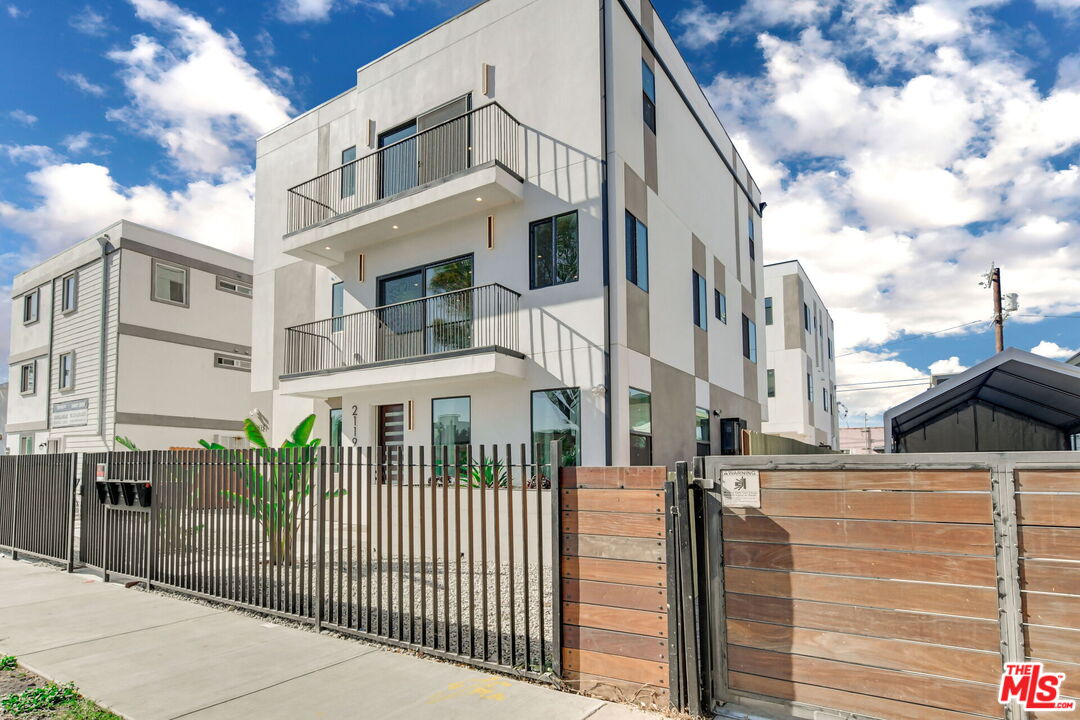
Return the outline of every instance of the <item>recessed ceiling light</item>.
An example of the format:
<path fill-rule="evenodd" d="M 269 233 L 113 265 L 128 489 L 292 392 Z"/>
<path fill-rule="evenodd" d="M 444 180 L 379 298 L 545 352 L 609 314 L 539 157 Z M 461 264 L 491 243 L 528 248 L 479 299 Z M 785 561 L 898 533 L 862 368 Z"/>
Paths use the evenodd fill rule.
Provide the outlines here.
<path fill-rule="evenodd" d="M 325 246 L 326 251 L 327 250 L 331 250 L 331 247 L 329 246 Z"/>
<path fill-rule="evenodd" d="M 476 202 L 482 202 L 482 197 L 477 197 L 476 200 Z"/>
<path fill-rule="evenodd" d="M 394 225 L 393 224 L 392 229 L 396 230 L 400 228 L 399 227 L 398 225 Z"/>

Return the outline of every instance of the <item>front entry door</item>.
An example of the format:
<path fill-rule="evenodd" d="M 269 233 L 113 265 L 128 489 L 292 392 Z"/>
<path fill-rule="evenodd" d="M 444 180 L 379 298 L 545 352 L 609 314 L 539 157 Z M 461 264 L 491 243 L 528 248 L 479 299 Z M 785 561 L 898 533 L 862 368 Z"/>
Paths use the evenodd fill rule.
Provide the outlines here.
<path fill-rule="evenodd" d="M 405 411 L 404 404 L 397 404 L 383 405 L 378 407 L 378 444 L 382 449 L 388 471 L 383 474 L 384 482 L 396 479 L 396 466 L 404 446 L 405 420 Z"/>

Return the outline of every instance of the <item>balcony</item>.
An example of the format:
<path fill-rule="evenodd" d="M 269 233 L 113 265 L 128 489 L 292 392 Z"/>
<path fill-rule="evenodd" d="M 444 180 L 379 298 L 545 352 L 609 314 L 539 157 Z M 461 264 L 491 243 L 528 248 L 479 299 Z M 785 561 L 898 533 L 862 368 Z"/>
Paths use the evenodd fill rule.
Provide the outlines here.
<path fill-rule="evenodd" d="M 345 255 L 393 238 L 419 232 L 465 216 L 519 201 L 523 197 L 522 156 L 524 143 L 522 125 L 497 103 L 491 103 L 426 129 L 294 187 L 288 190 L 287 233 L 284 238 L 284 252 L 325 266 L 343 262 Z"/>
<path fill-rule="evenodd" d="M 514 378 L 524 377 L 524 356 L 519 350 L 518 303 L 520 294 L 496 283 L 370 309 L 365 311 L 286 328 L 284 370 L 281 389 L 287 394 L 309 397 L 334 397 L 344 392 L 373 387 L 483 375 L 497 375 Z"/>

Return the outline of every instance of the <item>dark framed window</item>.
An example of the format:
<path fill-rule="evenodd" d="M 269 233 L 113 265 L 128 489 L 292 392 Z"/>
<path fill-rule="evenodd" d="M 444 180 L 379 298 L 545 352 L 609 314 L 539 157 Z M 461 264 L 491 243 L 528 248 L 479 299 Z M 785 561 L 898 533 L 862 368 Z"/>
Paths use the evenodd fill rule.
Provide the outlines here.
<path fill-rule="evenodd" d="M 693 311 L 693 321 L 696 326 L 702 329 L 707 329 L 707 292 L 705 279 L 695 271 L 692 271 Z"/>
<path fill-rule="evenodd" d="M 531 287 L 535 289 L 577 281 L 579 277 L 579 232 L 577 211 L 567 213 L 530 223 L 530 242 L 531 264 L 530 277 Z"/>
<path fill-rule="evenodd" d="M 39 318 L 40 290 L 36 289 L 23 297 L 23 324 L 29 324 L 36 322 Z"/>
<path fill-rule="evenodd" d="M 647 466 L 652 464 L 651 406 L 651 394 L 631 387 L 629 393 L 630 456 L 630 464 L 636 466 Z"/>
<path fill-rule="evenodd" d="M 155 259 L 153 263 L 152 274 L 152 290 L 151 297 L 155 301 L 184 307 L 188 307 L 188 268 L 160 261 Z"/>
<path fill-rule="evenodd" d="M 356 164 L 352 161 L 356 161 L 357 151 L 355 145 L 342 151 L 341 156 L 341 198 L 345 198 L 354 196 L 356 192 Z"/>
<path fill-rule="evenodd" d="M 627 210 L 626 215 L 626 276 L 629 281 L 645 291 L 649 292 L 648 263 L 648 231 L 647 227 Z"/>
<path fill-rule="evenodd" d="M 756 258 L 756 245 L 755 226 L 753 214 L 753 209 L 751 208 L 748 214 L 748 242 L 749 256 L 752 261 Z"/>
<path fill-rule="evenodd" d="M 643 116 L 644 121 L 647 127 L 655 133 L 656 131 L 656 106 L 655 83 L 655 74 L 643 58 L 642 63 Z"/>
<path fill-rule="evenodd" d="M 805 302 L 804 304 L 804 326 L 806 331 L 811 331 L 811 315 L 809 307 Z"/>
<path fill-rule="evenodd" d="M 823 409 L 826 413 L 830 412 L 830 395 L 828 390 L 823 388 L 822 390 L 823 398 Z"/>
<path fill-rule="evenodd" d="M 445 447 L 449 458 L 466 472 L 469 460 L 469 447 L 471 443 L 471 397 L 466 396 L 438 398 L 432 399 L 432 444 L 435 448 L 437 462 L 441 463 Z"/>
<path fill-rule="evenodd" d="M 344 322 L 341 318 L 344 314 L 344 283 L 340 281 L 333 283 L 331 290 L 331 316 L 333 319 L 332 327 L 333 332 L 339 332 L 343 330 Z"/>
<path fill-rule="evenodd" d="M 829 359 L 833 359 L 833 343 L 832 338 L 828 338 L 827 343 L 827 356 Z"/>
<path fill-rule="evenodd" d="M 807 377 L 808 399 L 810 403 L 814 403 L 814 393 L 813 378 L 811 373 L 807 373 Z"/>
<path fill-rule="evenodd" d="M 58 365 L 58 390 L 71 390 L 74 386 L 74 352 L 60 354 Z"/>
<path fill-rule="evenodd" d="M 743 344 L 743 353 L 744 357 L 755 363 L 757 362 L 757 349 L 756 324 L 744 314 L 742 318 Z"/>
<path fill-rule="evenodd" d="M 28 395 L 36 393 L 36 377 L 37 361 L 35 360 L 20 366 L 20 393 Z"/>
<path fill-rule="evenodd" d="M 699 407 L 695 409 L 695 428 L 696 454 L 699 456 L 707 456 L 711 453 L 710 430 L 710 415 L 707 409 Z"/>
<path fill-rule="evenodd" d="M 775 396 L 775 369 L 767 369 L 767 396 L 771 398 Z"/>
<path fill-rule="evenodd" d="M 343 443 L 343 420 L 342 409 L 338 408 L 332 408 L 329 412 L 329 443 L 331 447 L 342 447 Z"/>
<path fill-rule="evenodd" d="M 726 296 L 718 290 L 714 290 L 715 317 L 722 323 L 727 324 L 727 311 Z"/>
<path fill-rule="evenodd" d="M 773 324 L 773 297 L 767 297 L 764 299 L 765 319 L 765 323 L 768 327 Z"/>
<path fill-rule="evenodd" d="M 78 282 L 76 273 L 65 276 L 62 280 L 61 305 L 61 313 L 67 313 L 74 312 L 77 307 L 77 294 Z"/>
<path fill-rule="evenodd" d="M 532 391 L 531 396 L 531 434 L 534 447 L 539 445 L 538 453 L 541 464 L 549 463 L 548 455 L 550 443 L 556 440 L 562 441 L 560 464 L 565 467 L 578 465 L 580 461 L 580 388 L 560 388 L 556 389 Z"/>

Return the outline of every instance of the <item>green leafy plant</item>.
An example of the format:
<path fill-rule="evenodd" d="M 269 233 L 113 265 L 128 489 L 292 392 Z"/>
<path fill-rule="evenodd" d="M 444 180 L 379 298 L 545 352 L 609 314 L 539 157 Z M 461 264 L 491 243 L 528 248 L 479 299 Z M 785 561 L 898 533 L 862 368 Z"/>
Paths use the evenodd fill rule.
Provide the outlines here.
<path fill-rule="evenodd" d="M 6 713 L 14 717 L 39 712 L 79 700 L 79 696 L 73 684 L 58 685 L 51 683 L 46 686 L 31 688 L 21 693 L 10 694 L 0 700 L 0 705 Z"/>
<path fill-rule="evenodd" d="M 461 484 L 466 485 L 470 484 L 474 487 L 506 487 L 508 483 L 508 476 L 505 464 L 501 461 L 486 461 L 482 463 L 475 463 L 467 468 L 467 473 L 462 473 Z"/>
<path fill-rule="evenodd" d="M 125 436 L 115 436 L 115 442 L 125 448 L 131 451 L 138 452 L 139 448 L 135 444 L 135 443 Z"/>
<path fill-rule="evenodd" d="M 88 699 L 83 698 L 75 702 L 64 707 L 62 714 L 55 720 L 121 720 L 120 716 L 101 708 Z"/>
<path fill-rule="evenodd" d="M 294 548 L 299 528 L 315 491 L 314 484 L 321 440 L 310 437 L 317 417 L 313 413 L 300 422 L 280 448 L 272 448 L 257 425 L 250 419 L 244 420 L 244 432 L 254 449 L 246 453 L 226 448 L 220 444 L 200 440 L 200 445 L 226 458 L 241 480 L 239 490 L 221 489 L 220 494 L 245 512 L 261 526 L 270 548 L 270 562 L 275 565 L 292 564 L 294 557 Z M 329 498 L 344 494 L 346 490 L 326 491 L 322 497 Z"/>
<path fill-rule="evenodd" d="M 15 656 L 0 656 L 0 671 L 7 671 L 14 670 L 17 666 L 17 660 Z"/>

